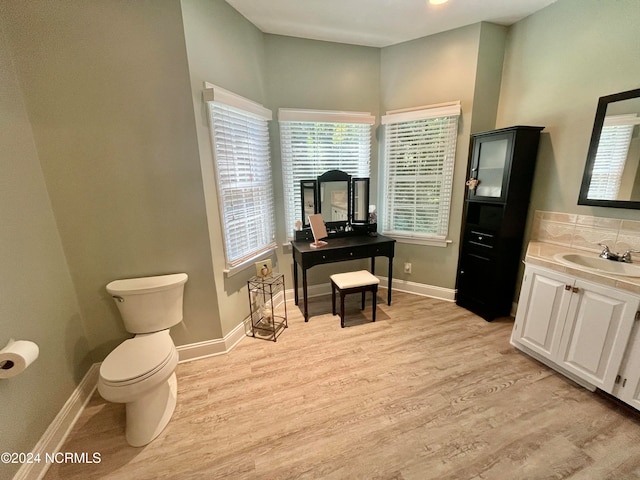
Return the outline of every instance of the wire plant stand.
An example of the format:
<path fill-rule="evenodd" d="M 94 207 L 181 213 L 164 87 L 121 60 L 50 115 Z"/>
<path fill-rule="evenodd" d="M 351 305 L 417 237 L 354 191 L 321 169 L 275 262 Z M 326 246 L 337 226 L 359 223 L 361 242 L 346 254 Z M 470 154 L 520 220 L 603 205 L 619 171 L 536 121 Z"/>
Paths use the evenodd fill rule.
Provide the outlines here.
<path fill-rule="evenodd" d="M 265 277 L 255 276 L 248 280 L 248 291 L 251 316 L 251 333 L 253 337 L 271 340 L 275 342 L 280 334 L 288 327 L 287 318 L 286 301 L 284 285 L 284 274 L 274 273 Z"/>

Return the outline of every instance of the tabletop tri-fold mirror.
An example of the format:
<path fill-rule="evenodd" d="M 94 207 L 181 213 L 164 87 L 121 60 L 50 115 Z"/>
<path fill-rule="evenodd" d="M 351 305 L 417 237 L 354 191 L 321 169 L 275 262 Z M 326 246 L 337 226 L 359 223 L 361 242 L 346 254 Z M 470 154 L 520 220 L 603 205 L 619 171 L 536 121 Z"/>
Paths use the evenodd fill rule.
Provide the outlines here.
<path fill-rule="evenodd" d="M 368 207 L 369 209 L 370 178 L 356 178 L 341 170 L 329 170 L 315 179 L 305 180 L 300 181 L 303 227 L 309 226 L 309 215 L 316 214 L 321 214 L 324 221 L 328 228 L 347 231 L 354 225 L 369 224 Z"/>

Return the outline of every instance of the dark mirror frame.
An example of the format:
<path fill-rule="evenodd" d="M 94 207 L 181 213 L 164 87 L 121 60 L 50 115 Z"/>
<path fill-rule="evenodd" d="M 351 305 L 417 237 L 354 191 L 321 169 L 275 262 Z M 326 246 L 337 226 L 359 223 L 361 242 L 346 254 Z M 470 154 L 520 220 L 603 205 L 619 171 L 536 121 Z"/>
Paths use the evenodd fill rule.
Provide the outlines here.
<path fill-rule="evenodd" d="M 364 177 L 358 178 L 354 177 L 352 180 L 352 185 L 351 189 L 352 193 L 352 197 L 350 201 L 351 205 L 351 209 L 349 213 L 352 224 L 369 224 L 369 213 L 370 191 L 370 180 L 368 177 Z M 365 211 L 364 214 L 364 218 L 361 219 L 356 217 L 356 203 L 355 199 L 356 195 L 356 185 L 360 183 L 364 184 L 363 185 L 366 190 L 364 202 Z"/>
<path fill-rule="evenodd" d="M 305 204 L 305 191 L 311 190 L 313 199 L 313 210 L 312 214 L 318 213 L 317 188 L 317 182 L 316 178 L 311 180 L 302 180 L 300 183 L 301 205 L 302 207 L 302 224 L 305 228 L 310 226 L 306 213 Z"/>
<path fill-rule="evenodd" d="M 600 97 L 598 104 L 590 143 L 580 191 L 578 201 L 578 205 L 583 205 L 633 209 L 640 209 L 640 201 L 606 200 L 597 200 L 587 198 L 594 164 L 599 143 L 601 132 L 604 122 L 608 105 L 615 102 L 636 98 L 640 96 L 640 89 L 632 90 L 606 96 Z"/>
<path fill-rule="evenodd" d="M 313 194 L 314 204 L 313 213 L 321 213 L 320 190 L 322 182 L 339 182 L 343 181 L 347 183 L 347 196 L 348 206 L 347 210 L 348 220 L 326 222 L 327 226 L 334 228 L 346 227 L 348 225 L 370 225 L 369 221 L 370 179 L 367 177 L 354 177 L 340 170 L 329 170 L 315 179 L 303 180 L 300 181 L 301 209 L 303 228 L 308 228 L 309 226 L 305 212 L 305 192 L 313 188 Z M 355 219 L 355 186 L 358 181 L 365 186 L 366 190 L 364 202 L 365 208 L 364 219 Z"/>

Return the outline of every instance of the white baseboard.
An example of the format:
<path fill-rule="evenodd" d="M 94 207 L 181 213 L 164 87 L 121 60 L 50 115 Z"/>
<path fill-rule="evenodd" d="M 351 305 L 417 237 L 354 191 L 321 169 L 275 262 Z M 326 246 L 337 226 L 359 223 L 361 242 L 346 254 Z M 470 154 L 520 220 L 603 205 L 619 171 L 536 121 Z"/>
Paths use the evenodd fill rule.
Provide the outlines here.
<path fill-rule="evenodd" d="M 407 293 L 453 302 L 455 302 L 456 290 L 447 288 L 413 282 L 397 279 L 393 279 L 393 290 L 401 291 Z M 388 286 L 388 277 L 379 277 L 381 281 L 381 286 L 386 287 Z"/>
<path fill-rule="evenodd" d="M 47 454 L 51 455 L 58 452 L 92 395 L 97 385 L 100 364 L 96 363 L 92 365 L 72 394 L 42 436 L 32 451 L 33 455 L 38 455 L 43 461 L 23 464 L 12 480 L 39 480 L 43 478 L 51 463 L 44 461 Z"/>
<path fill-rule="evenodd" d="M 451 289 L 397 279 L 393 279 L 393 290 L 409 293 L 421 296 L 429 297 L 451 302 L 455 301 L 456 289 Z M 331 290 L 330 283 L 308 286 L 307 292 L 309 298 L 318 296 L 331 294 Z M 384 287 L 388 286 L 388 277 L 377 276 L 380 280 L 380 286 Z M 294 298 L 294 289 L 286 290 L 287 299 L 290 300 Z M 299 287 L 299 298 L 302 298 L 302 289 Z"/>
<path fill-rule="evenodd" d="M 247 332 L 250 331 L 250 327 L 249 318 L 247 318 L 223 338 L 183 345 L 177 347 L 179 354 L 179 363 L 182 363 L 208 357 L 227 353 L 233 349 L 239 342 L 247 336 Z"/>

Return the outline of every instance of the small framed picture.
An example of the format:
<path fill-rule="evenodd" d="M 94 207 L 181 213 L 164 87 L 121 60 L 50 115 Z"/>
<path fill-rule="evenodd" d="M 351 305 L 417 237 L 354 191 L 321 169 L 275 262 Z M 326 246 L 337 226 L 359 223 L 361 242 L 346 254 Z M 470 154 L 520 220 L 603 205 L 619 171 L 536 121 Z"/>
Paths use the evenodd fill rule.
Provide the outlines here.
<path fill-rule="evenodd" d="M 266 259 L 262 261 L 255 262 L 256 270 L 256 276 L 260 278 L 268 277 L 272 275 L 272 264 L 271 259 Z"/>

